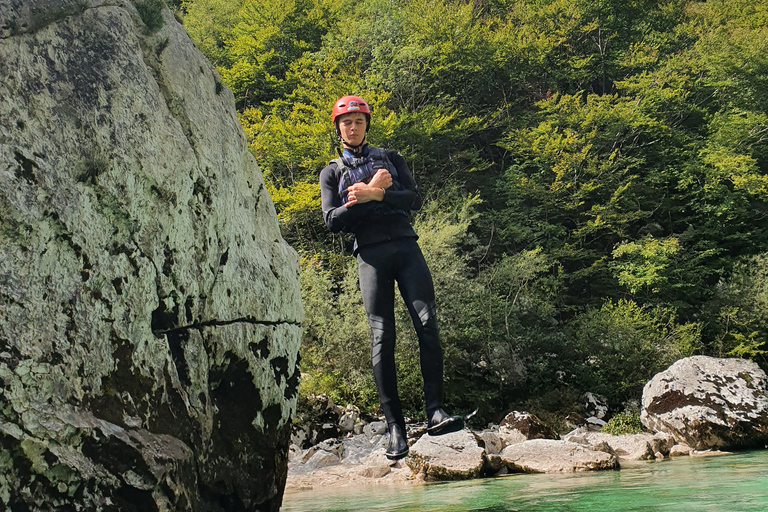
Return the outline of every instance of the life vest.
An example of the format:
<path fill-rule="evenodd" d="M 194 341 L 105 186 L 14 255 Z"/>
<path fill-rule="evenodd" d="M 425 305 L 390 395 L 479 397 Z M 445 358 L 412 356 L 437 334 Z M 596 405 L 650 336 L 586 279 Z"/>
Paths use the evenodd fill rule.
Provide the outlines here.
<path fill-rule="evenodd" d="M 336 163 L 341 172 L 338 192 L 344 204 L 348 199 L 348 188 L 355 183 L 362 182 L 367 184 L 377 171 L 381 168 L 385 168 L 389 171 L 392 178 L 391 190 L 405 190 L 400 182 L 396 167 L 392 163 L 387 154 L 386 150 L 373 146 L 368 146 L 368 155 L 361 157 L 342 156 L 330 162 Z M 387 215 L 397 213 L 408 215 L 407 211 L 395 208 L 378 201 L 366 203 L 369 210 L 373 213 L 381 215 Z"/>

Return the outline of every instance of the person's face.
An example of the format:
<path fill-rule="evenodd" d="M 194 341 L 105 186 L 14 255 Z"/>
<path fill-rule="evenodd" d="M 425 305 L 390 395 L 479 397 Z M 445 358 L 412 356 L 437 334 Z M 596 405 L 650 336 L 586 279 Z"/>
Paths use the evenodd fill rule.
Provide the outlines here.
<path fill-rule="evenodd" d="M 364 114 L 359 112 L 350 113 L 344 114 L 338 118 L 339 131 L 343 141 L 352 146 L 356 146 L 362 143 L 365 137 L 366 129 L 366 118 Z"/>

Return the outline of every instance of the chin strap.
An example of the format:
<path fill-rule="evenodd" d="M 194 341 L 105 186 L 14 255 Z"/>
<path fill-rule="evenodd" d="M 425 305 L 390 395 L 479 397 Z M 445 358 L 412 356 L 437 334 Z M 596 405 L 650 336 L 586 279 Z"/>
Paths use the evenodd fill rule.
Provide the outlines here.
<path fill-rule="evenodd" d="M 367 144 L 367 133 L 359 145 L 352 145 L 339 136 L 339 138 L 343 143 L 345 147 L 350 149 L 353 153 L 358 154 L 360 153 L 360 149 Z M 342 154 L 337 146 L 337 151 L 340 157 Z"/>

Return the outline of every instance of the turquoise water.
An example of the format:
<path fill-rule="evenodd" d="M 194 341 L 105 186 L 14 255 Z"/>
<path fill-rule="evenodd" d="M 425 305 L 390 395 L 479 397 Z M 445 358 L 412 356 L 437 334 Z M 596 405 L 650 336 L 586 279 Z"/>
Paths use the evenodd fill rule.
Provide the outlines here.
<path fill-rule="evenodd" d="M 729 512 L 768 511 L 768 450 L 713 457 L 683 457 L 665 461 L 625 464 L 621 470 L 567 474 L 551 474 L 513 475 L 496 478 L 408 487 L 367 486 L 352 490 L 344 488 L 304 491 L 286 494 L 282 512 L 420 511 L 441 512 L 553 512 L 600 511 L 623 512 L 642 511 Z"/>

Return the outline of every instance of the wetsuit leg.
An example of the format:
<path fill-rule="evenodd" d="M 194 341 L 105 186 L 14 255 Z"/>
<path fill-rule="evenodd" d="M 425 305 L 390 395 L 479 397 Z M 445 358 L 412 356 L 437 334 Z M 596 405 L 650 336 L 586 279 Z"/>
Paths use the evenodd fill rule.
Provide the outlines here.
<path fill-rule="evenodd" d="M 381 408 L 389 424 L 398 423 L 405 430 L 402 408 L 397 389 L 397 381 L 395 361 L 395 339 L 394 290 L 396 258 L 394 248 L 391 243 L 360 247 L 357 257 L 358 261 L 358 274 L 363 301 L 370 327 L 371 357 L 374 381 L 377 387 Z"/>
<path fill-rule="evenodd" d="M 436 311 L 434 287 L 431 274 L 416 239 L 405 239 L 398 242 L 398 261 L 396 277 L 400 291 L 410 315 L 418 337 L 421 370 L 424 383 L 425 408 L 429 417 L 432 411 L 443 406 L 443 352 L 439 334 Z"/>

